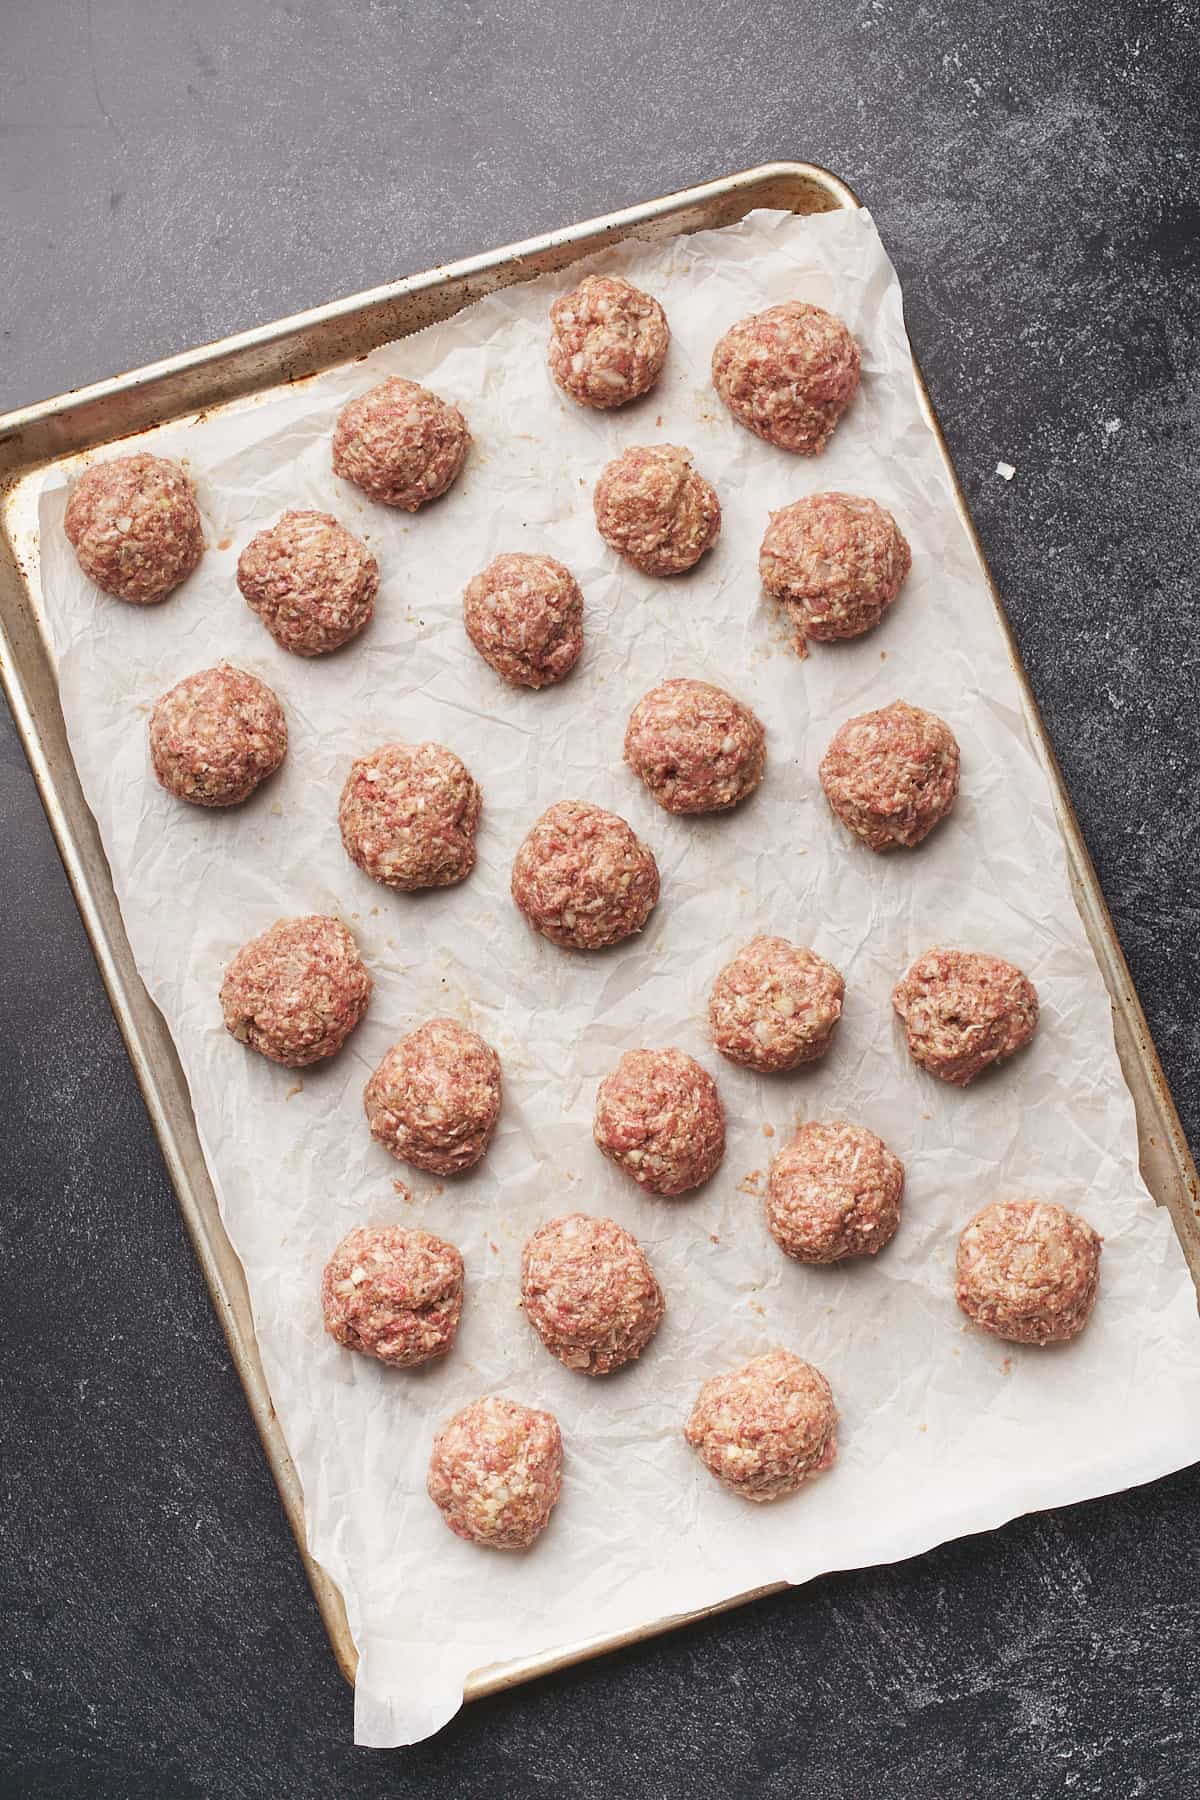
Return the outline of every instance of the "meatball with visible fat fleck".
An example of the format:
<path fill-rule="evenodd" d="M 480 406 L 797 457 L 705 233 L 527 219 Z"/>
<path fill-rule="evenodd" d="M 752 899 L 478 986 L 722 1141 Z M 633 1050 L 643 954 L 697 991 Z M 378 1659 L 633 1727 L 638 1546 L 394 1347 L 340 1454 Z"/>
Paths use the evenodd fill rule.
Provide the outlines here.
<path fill-rule="evenodd" d="M 819 767 L 820 781 L 832 810 L 845 826 L 876 853 L 919 844 L 950 811 L 958 794 L 960 756 L 957 742 L 945 722 L 933 714 L 898 700 L 885 708 L 849 719 L 836 732 Z"/>
<path fill-rule="evenodd" d="M 522 1307 L 546 1349 L 568 1368 L 600 1377 L 639 1357 L 659 1327 L 665 1311 L 662 1290 L 638 1241 L 614 1221 L 576 1213 L 544 1223 L 527 1241 L 522 1256 Z"/>
<path fill-rule="evenodd" d="M 761 1504 L 794 1492 L 808 1480 L 832 1467 L 837 1457 L 837 1413 L 829 1383 L 820 1371 L 790 1351 L 777 1349 L 753 1359 L 736 1371 L 712 1378 L 703 1385 L 685 1429 L 686 1442 L 697 1451 L 712 1474 L 737 1495 Z"/>
<path fill-rule="evenodd" d="M 752 710 L 720 688 L 703 681 L 679 678 L 666 681 L 646 694 L 631 714 L 625 738 L 625 759 L 661 807 L 672 814 L 691 814 L 731 809 L 752 793 L 762 780 L 766 758 L 765 730 Z"/>
<path fill-rule="evenodd" d="M 593 1129 L 594 1140 L 601 1152 L 648 1191 L 663 1196 L 677 1196 L 707 1182 L 719 1166 L 725 1150 L 725 1115 L 716 1084 L 699 1063 L 679 1049 L 627 1051 L 598 1087 Z"/>
<path fill-rule="evenodd" d="M 811 495 L 773 512 L 760 549 L 760 575 L 765 589 L 785 606 L 794 623 L 798 648 L 809 638 L 820 641 L 852 639 L 875 627 L 896 598 L 911 566 L 911 551 L 893 516 L 871 499 L 839 493 Z"/>
<path fill-rule="evenodd" d="M 373 983 L 348 928 L 339 919 L 315 915 L 278 921 L 236 953 L 226 973 L 219 996 L 226 1028 L 236 1039 L 270 1060 L 288 1067 L 305 1067 L 335 1054 L 366 1013 Z"/>
<path fill-rule="evenodd" d="M 841 1121 L 821 1123 L 811 1121 L 801 1125 L 790 1143 L 772 1160 L 765 1207 L 768 1226 L 778 1246 L 790 1257 L 809 1264 L 828 1264 L 853 1256 L 875 1254 L 892 1239 L 900 1220 L 904 1180 L 903 1164 L 872 1131 Z"/>
<path fill-rule="evenodd" d="M 310 658 L 336 650 L 363 629 L 372 617 L 380 579 L 377 561 L 366 545 L 328 513 L 290 509 L 272 527 L 255 535 L 242 551 L 237 568 L 237 583 L 246 601 L 282 648 Z"/>
<path fill-rule="evenodd" d="M 192 484 L 177 463 L 144 452 L 92 465 L 82 473 L 74 485 L 65 511 L 64 528 L 83 573 L 107 594 L 134 604 L 159 603 L 194 570 L 204 550 L 203 531 Z"/>
<path fill-rule="evenodd" d="M 455 481 L 465 462 L 472 439 L 465 419 L 458 408 L 416 382 L 392 376 L 348 403 L 339 414 L 333 438 L 332 461 L 334 473 L 358 486 L 371 500 L 411 512 L 442 495 Z"/>
<path fill-rule="evenodd" d="M 659 875 L 654 856 L 618 815 L 578 801 L 562 801 L 550 807 L 529 831 L 514 860 L 511 887 L 514 902 L 535 930 L 563 947 L 590 950 L 605 948 L 641 930 L 659 898 Z"/>
<path fill-rule="evenodd" d="M 157 699 L 149 720 L 149 741 L 153 770 L 160 784 L 175 797 L 200 806 L 223 809 L 243 802 L 283 764 L 289 737 L 284 712 L 274 692 L 256 677 L 224 663 L 185 678 Z"/>
<path fill-rule="evenodd" d="M 583 595 L 573 575 L 562 563 L 546 555 L 509 553 L 500 555 L 468 583 L 464 595 L 464 620 L 470 640 L 483 659 L 509 684 L 537 689 L 558 682 L 572 670 L 583 649 Z"/>
<path fill-rule="evenodd" d="M 779 936 L 759 936 L 749 942 L 717 976 L 709 1002 L 709 1018 L 715 1046 L 731 1062 L 767 1073 L 787 1071 L 825 1055 L 842 1012 L 845 983 L 839 971 L 809 948 L 796 946 Z"/>
<path fill-rule="evenodd" d="M 1019 968 L 992 955 L 934 948 L 916 960 L 893 992 L 893 1007 L 904 1023 L 910 1054 L 920 1066 L 948 1083 L 964 1087 L 991 1064 L 1013 1055 L 1030 1041 L 1038 1024 L 1039 1006 L 1036 990 Z"/>
<path fill-rule="evenodd" d="M 326 1331 L 341 1345 L 397 1368 L 412 1368 L 448 1353 L 454 1342 L 463 1306 L 464 1266 L 458 1248 L 425 1230 L 383 1225 L 356 1228 L 338 1244 L 322 1275 L 321 1302 Z"/>
<path fill-rule="evenodd" d="M 505 1550 L 527 1550 L 545 1528 L 561 1492 L 563 1455 L 561 1433 L 553 1415 L 492 1394 L 460 1410 L 444 1425 L 434 1441 L 426 1489 L 452 1532 L 483 1547 Z"/>
<path fill-rule="evenodd" d="M 617 408 L 646 393 L 657 380 L 665 361 L 670 335 L 664 311 L 656 299 L 617 276 L 588 275 L 572 291 L 560 296 L 551 307 L 552 332 L 548 354 L 549 369 L 556 383 L 577 403 L 597 409 Z"/>
<path fill-rule="evenodd" d="M 452 885 L 461 881 L 473 870 L 476 858 L 475 836 L 482 806 L 481 791 L 462 761 L 446 747 L 435 743 L 412 744 L 387 744 L 353 762 L 342 791 L 338 817 L 343 844 L 352 861 L 369 877 L 392 888 L 409 892 Z"/>
<path fill-rule="evenodd" d="M 477 1164 L 488 1149 L 501 1106 L 501 1066 L 495 1051 L 476 1033 L 451 1018 L 436 1018 L 423 1024 L 393 1045 L 371 1076 L 364 1091 L 364 1106 L 372 1137 L 399 1160 L 438 1176 L 460 1174 Z"/>
<path fill-rule="evenodd" d="M 1068 1340 L 1081 1332 L 1090 1316 L 1098 1289 L 1101 1238 L 1082 1218 L 1055 1203 L 1030 1198 L 996 1201 L 980 1211 L 961 1234 L 956 1261 L 956 1300 L 966 1317 L 989 1333 L 1017 1343 L 1040 1345 Z"/>
<path fill-rule="evenodd" d="M 598 530 L 608 544 L 636 568 L 652 577 L 680 574 L 694 566 L 720 535 L 721 509 L 714 489 L 693 467 L 690 451 L 673 445 L 628 448 L 603 469 L 594 493 L 594 513 Z"/>
<path fill-rule="evenodd" d="M 820 454 L 859 387 L 861 368 L 860 349 L 842 321 L 822 308 L 791 300 L 739 321 L 718 341 L 712 356 L 712 377 L 717 393 L 741 425 L 783 450 L 809 455 Z"/>

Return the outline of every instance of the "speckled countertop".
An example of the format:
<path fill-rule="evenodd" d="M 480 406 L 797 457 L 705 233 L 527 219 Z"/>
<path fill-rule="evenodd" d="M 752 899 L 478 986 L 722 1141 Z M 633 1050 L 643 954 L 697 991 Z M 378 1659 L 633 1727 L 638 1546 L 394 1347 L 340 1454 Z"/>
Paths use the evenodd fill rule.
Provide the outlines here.
<path fill-rule="evenodd" d="M 4 301 L 0 314 L 0 407 L 36 398 L 410 270 L 778 156 L 827 164 L 870 204 L 906 285 L 908 321 L 1193 1144 L 1200 1140 L 1196 571 L 1200 564 L 1200 210 L 1195 182 L 1200 34 L 1190 5 L 1069 1 L 1036 9 L 967 4 L 579 0 L 262 0 L 47 0 L 4 8 L 0 87 Z M 352 1750 L 350 1697 L 334 1668 L 11 724 L 0 713 L 0 1077 L 5 1102 L 0 1137 L 0 1796 L 224 1800 L 341 1795 L 807 1797 L 830 1800 L 1184 1795 L 1196 1791 L 1200 1482 L 1194 1470 L 1131 1494 L 1012 1525 L 893 1569 L 838 1577 L 471 1709 L 430 1745 L 393 1755 Z"/>

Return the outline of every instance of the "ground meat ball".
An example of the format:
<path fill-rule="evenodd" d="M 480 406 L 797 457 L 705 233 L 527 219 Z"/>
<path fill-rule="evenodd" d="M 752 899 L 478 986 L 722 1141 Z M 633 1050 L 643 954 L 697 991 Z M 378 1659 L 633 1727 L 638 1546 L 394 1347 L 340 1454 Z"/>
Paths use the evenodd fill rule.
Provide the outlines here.
<path fill-rule="evenodd" d="M 957 1255 L 957 1303 L 966 1316 L 985 1331 L 1015 1342 L 1039 1345 L 1071 1339 L 1085 1326 L 1096 1298 L 1102 1239 L 1081 1217 L 1052 1202 L 1016 1199 L 995 1202 L 981 1210 L 961 1234 Z"/>
<path fill-rule="evenodd" d="M 179 799 L 215 809 L 241 803 L 282 764 L 288 746 L 286 717 L 274 692 L 258 678 L 224 663 L 186 678 L 157 699 L 149 721 L 149 737 L 152 765 L 159 783 Z"/>
<path fill-rule="evenodd" d="M 710 1075 L 689 1054 L 673 1049 L 627 1051 L 598 1088 L 593 1130 L 594 1140 L 601 1152 L 650 1192 L 665 1196 L 681 1195 L 708 1180 L 720 1164 L 725 1150 L 725 1114 L 716 1086 Z"/>
<path fill-rule="evenodd" d="M 845 984 L 838 970 L 810 949 L 795 946 L 782 937 L 760 936 L 748 943 L 717 977 L 710 999 L 709 1016 L 715 1047 L 730 1061 L 765 1073 L 789 1070 L 825 1055 L 842 1011 Z"/>
<path fill-rule="evenodd" d="M 937 716 L 898 700 L 885 708 L 850 719 L 838 729 L 820 765 L 820 779 L 830 806 L 842 822 L 875 852 L 918 845 L 950 811 L 959 788 L 959 747 L 949 727 Z"/>
<path fill-rule="evenodd" d="M 553 557 L 510 552 L 499 556 L 471 581 L 464 592 L 464 615 L 467 632 L 476 650 L 502 678 L 512 684 L 538 689 L 559 681 L 575 666 L 583 647 L 583 595 L 572 573 Z"/>
<path fill-rule="evenodd" d="M 718 538 L 722 511 L 714 489 L 693 467 L 690 451 L 673 445 L 628 448 L 604 468 L 593 493 L 596 526 L 608 545 L 643 573 L 655 576 L 675 575 L 692 567 Z"/>
<path fill-rule="evenodd" d="M 992 1063 L 1011 1055 L 1031 1041 L 1040 1012 L 1036 989 L 1016 966 L 988 954 L 934 948 L 916 960 L 893 993 L 893 1006 L 904 1022 L 910 1052 L 917 1063 L 946 1082 L 964 1087 Z"/>
<path fill-rule="evenodd" d="M 144 604 L 161 601 L 193 571 L 204 549 L 202 528 L 191 482 L 176 463 L 141 452 L 95 465 L 84 471 L 75 484 L 66 509 L 64 527 L 83 573 L 106 593 L 131 603 Z"/>
<path fill-rule="evenodd" d="M 553 1415 L 497 1396 L 485 1396 L 454 1415 L 435 1438 L 426 1488 L 453 1533 L 485 1547 L 508 1550 L 526 1550 L 544 1529 L 561 1492 L 563 1455 L 560 1430 Z"/>
<path fill-rule="evenodd" d="M 850 1256 L 876 1253 L 893 1237 L 899 1223 L 905 1174 L 901 1162 L 873 1132 L 842 1121 L 829 1123 L 806 1122 L 770 1165 L 766 1210 L 768 1228 L 784 1253 L 805 1263 L 828 1264 Z"/>
<path fill-rule="evenodd" d="M 766 763 L 765 730 L 753 711 L 724 691 L 708 682 L 672 678 L 644 695 L 631 716 L 625 738 L 625 759 L 668 813 L 685 814 L 725 810 L 736 805 L 760 784 Z"/>
<path fill-rule="evenodd" d="M 767 591 L 786 606 L 794 622 L 799 646 L 809 636 L 820 641 L 855 638 L 875 626 L 895 599 L 911 565 L 911 552 L 892 515 L 872 500 L 839 493 L 824 493 L 803 498 L 773 513 L 760 549 L 760 576 Z"/>
<path fill-rule="evenodd" d="M 344 847 L 354 863 L 372 879 L 399 890 L 411 891 L 451 885 L 464 879 L 476 864 L 475 836 L 482 804 L 480 789 L 458 756 L 436 742 L 417 745 L 388 744 L 354 761 L 341 793 L 338 818 Z"/>
<path fill-rule="evenodd" d="M 273 527 L 257 534 L 243 550 L 237 566 L 237 586 L 281 647 L 303 656 L 315 656 L 334 650 L 358 633 L 371 620 L 379 584 L 379 564 L 365 545 L 329 514 L 315 511 L 286 511 Z"/>
<path fill-rule="evenodd" d="M 842 321 L 819 307 L 792 300 L 741 320 L 722 337 L 713 351 L 712 378 L 719 396 L 741 425 L 781 449 L 811 455 L 821 453 L 859 386 L 861 358 L 857 344 Z"/>
<path fill-rule="evenodd" d="M 364 1090 L 364 1106 L 372 1136 L 396 1158 L 430 1173 L 442 1176 L 461 1173 L 478 1163 L 488 1148 L 501 1105 L 501 1068 L 496 1052 L 476 1033 L 450 1018 L 434 1018 L 405 1036 L 388 1051 Z"/>
<path fill-rule="evenodd" d="M 399 1368 L 413 1367 L 447 1353 L 453 1345 L 463 1306 L 464 1265 L 458 1248 L 424 1230 L 387 1225 L 356 1228 L 339 1244 L 322 1274 L 321 1297 L 325 1328 L 339 1344 Z"/>
<path fill-rule="evenodd" d="M 529 923 L 549 940 L 566 947 L 591 950 L 609 946 L 641 930 L 659 898 L 659 875 L 654 856 L 620 817 L 601 808 L 576 801 L 562 801 L 548 808 L 530 831 L 514 859 L 511 887 L 514 901 Z"/>
<path fill-rule="evenodd" d="M 526 1243 L 522 1258 L 522 1303 L 527 1317 L 548 1350 L 565 1366 L 593 1376 L 604 1375 L 639 1356 L 656 1332 L 664 1314 L 663 1293 L 637 1240 L 614 1221 L 575 1213 L 543 1224 Z"/>
<path fill-rule="evenodd" d="M 304 1067 L 336 1053 L 365 1014 L 373 985 L 350 931 L 338 919 L 318 915 L 278 921 L 237 953 L 228 969 L 219 995 L 226 1028 L 241 1042 L 275 1062 L 291 1067 Z"/>
<path fill-rule="evenodd" d="M 333 439 L 332 464 L 335 473 L 356 485 L 373 500 L 411 512 L 444 493 L 460 474 L 472 440 L 466 421 L 457 408 L 423 386 L 399 377 L 392 377 L 346 404 L 338 418 Z"/>
<path fill-rule="evenodd" d="M 551 309 L 552 333 L 547 357 L 551 374 L 560 387 L 580 404 L 600 409 L 616 408 L 646 393 L 656 382 L 665 361 L 670 334 L 663 308 L 653 297 L 618 277 L 589 275 L 572 291 L 557 298 Z"/>
<path fill-rule="evenodd" d="M 685 1429 L 686 1441 L 697 1451 L 710 1471 L 733 1491 L 751 1502 L 768 1502 L 795 1491 L 810 1478 L 831 1468 L 837 1457 L 837 1414 L 829 1384 L 819 1370 L 787 1350 L 777 1349 L 753 1359 L 737 1371 L 710 1379 L 702 1388 Z"/>

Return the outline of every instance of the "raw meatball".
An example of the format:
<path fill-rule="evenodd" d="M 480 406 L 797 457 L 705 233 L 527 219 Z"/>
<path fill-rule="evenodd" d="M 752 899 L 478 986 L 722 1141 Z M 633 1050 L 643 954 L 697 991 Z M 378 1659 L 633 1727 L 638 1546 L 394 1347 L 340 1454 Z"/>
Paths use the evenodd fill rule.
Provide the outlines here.
<path fill-rule="evenodd" d="M 548 354 L 549 369 L 557 384 L 578 403 L 602 410 L 617 407 L 646 393 L 655 384 L 665 360 L 670 336 L 664 311 L 657 300 L 618 277 L 589 275 L 573 291 L 558 297 L 551 309 L 552 332 Z"/>
<path fill-rule="evenodd" d="M 842 822 L 875 852 L 918 845 L 950 811 L 959 788 L 959 747 L 949 727 L 937 716 L 898 700 L 885 708 L 849 719 L 836 732 L 820 765 L 820 779 L 830 806 Z"/>
<path fill-rule="evenodd" d="M 526 1550 L 544 1529 L 561 1492 L 563 1455 L 560 1429 L 553 1415 L 494 1395 L 480 1399 L 455 1414 L 434 1439 L 426 1490 L 455 1535 L 487 1547 L 506 1550 Z"/>
<path fill-rule="evenodd" d="M 837 1454 L 837 1414 L 829 1384 L 817 1369 L 788 1350 L 777 1349 L 754 1358 L 735 1372 L 710 1379 L 702 1388 L 685 1429 L 685 1439 L 697 1451 L 710 1471 L 733 1491 L 751 1502 L 768 1502 L 795 1491 L 808 1479 L 833 1467 Z"/>
<path fill-rule="evenodd" d="M 764 1073 L 789 1070 L 825 1055 L 842 1011 L 845 983 L 839 972 L 811 949 L 795 946 L 780 936 L 759 936 L 749 942 L 716 978 L 710 999 L 709 1018 L 715 1046 L 728 1060 Z"/>
<path fill-rule="evenodd" d="M 870 499 L 838 493 L 824 493 L 803 498 L 772 513 L 760 550 L 760 576 L 767 591 L 786 606 L 795 624 L 798 647 L 808 636 L 820 641 L 855 638 L 875 626 L 895 599 L 911 565 L 911 552 L 892 515 Z"/>
<path fill-rule="evenodd" d="M 694 469 L 689 450 L 668 444 L 628 448 L 604 468 L 593 493 L 596 526 L 608 545 L 643 573 L 656 576 L 674 575 L 692 567 L 717 539 L 721 522 L 721 508 L 713 487 Z"/>
<path fill-rule="evenodd" d="M 442 1176 L 461 1173 L 478 1163 L 488 1148 L 499 1113 L 501 1101 L 501 1070 L 497 1054 L 478 1034 L 450 1018 L 434 1018 L 400 1039 L 387 1053 L 367 1083 L 363 1098 L 371 1135 L 395 1157 L 425 1171 Z"/>
<path fill-rule="evenodd" d="M 858 346 L 843 322 L 819 307 L 792 300 L 741 320 L 720 339 L 712 355 L 712 378 L 719 396 L 741 424 L 778 448 L 809 455 L 820 454 L 859 386 L 861 358 Z"/>
<path fill-rule="evenodd" d="M 724 810 L 735 806 L 760 784 L 765 766 L 765 733 L 762 724 L 749 708 L 715 685 L 692 679 L 671 679 L 645 694 L 631 716 L 625 738 L 625 759 L 668 813 L 685 814 Z"/>
<path fill-rule="evenodd" d="M 160 784 L 178 798 L 207 807 L 227 807 L 242 802 L 281 765 L 287 751 L 288 735 L 285 714 L 273 690 L 254 676 L 224 663 L 186 678 L 156 700 L 148 727 L 153 770 Z"/>
<path fill-rule="evenodd" d="M 933 948 L 915 961 L 893 993 L 893 1006 L 904 1022 L 910 1051 L 915 1061 L 931 1073 L 954 1085 L 965 1086 L 987 1066 L 1016 1052 L 1030 1041 L 1038 1020 L 1039 1005 L 1036 990 L 1026 976 L 1013 965 L 991 955 Z"/>
<path fill-rule="evenodd" d="M 472 440 L 466 421 L 457 408 L 423 386 L 399 377 L 392 377 L 346 404 L 338 418 L 333 439 L 332 464 L 335 473 L 356 485 L 373 500 L 411 512 L 444 493 L 460 474 Z"/>
<path fill-rule="evenodd" d="M 656 1332 L 664 1314 L 663 1293 L 637 1240 L 614 1221 L 575 1213 L 543 1224 L 526 1243 L 522 1258 L 522 1303 L 527 1317 L 548 1350 L 565 1366 L 593 1376 L 604 1375 L 639 1356 Z"/>
<path fill-rule="evenodd" d="M 1039 1345 L 1071 1339 L 1085 1326 L 1096 1298 L 1102 1239 L 1081 1217 L 1052 1202 L 1016 1199 L 994 1202 L 977 1214 L 961 1235 L 956 1259 L 956 1299 L 964 1315 L 987 1332 L 1015 1342 Z"/>
<path fill-rule="evenodd" d="M 475 836 L 482 804 L 480 789 L 461 760 L 451 750 L 434 742 L 413 746 L 397 743 L 383 746 L 353 763 L 341 793 L 338 817 L 344 847 L 354 863 L 369 877 L 398 890 L 409 891 L 452 885 L 464 879 L 476 864 Z"/>
<path fill-rule="evenodd" d="M 325 1328 L 339 1344 L 399 1368 L 413 1367 L 446 1354 L 453 1345 L 463 1308 L 464 1263 L 457 1247 L 424 1230 L 385 1225 L 357 1228 L 341 1241 L 324 1270 L 320 1292 Z"/>
<path fill-rule="evenodd" d="M 767 1224 L 784 1253 L 804 1263 L 826 1264 L 854 1255 L 875 1254 L 893 1237 L 899 1223 L 905 1174 L 901 1162 L 873 1132 L 840 1121 L 829 1123 L 806 1122 L 771 1164 L 766 1205 Z"/>
<path fill-rule="evenodd" d="M 75 483 L 65 513 L 64 528 L 83 573 L 106 593 L 131 603 L 144 604 L 161 601 L 193 571 L 204 549 L 202 528 L 191 482 L 176 463 L 143 452 L 90 466 Z"/>
<path fill-rule="evenodd" d="M 315 511 L 286 511 L 274 526 L 257 534 L 242 551 L 237 568 L 237 583 L 247 602 L 282 647 L 302 656 L 316 656 L 336 649 L 358 633 L 372 618 L 380 578 L 378 564 L 366 545 L 329 514 Z"/>
<path fill-rule="evenodd" d="M 673 1049 L 627 1051 L 598 1088 L 593 1133 L 598 1149 L 649 1192 L 673 1197 L 701 1185 L 711 1177 L 722 1160 L 725 1147 L 725 1114 L 716 1086 L 710 1075 L 689 1054 Z"/>
<path fill-rule="evenodd" d="M 336 1053 L 365 1014 L 373 984 L 350 932 L 337 918 L 317 915 L 278 921 L 239 951 L 229 966 L 219 995 L 226 1027 L 238 1040 L 273 1061 L 289 1067 L 304 1067 Z"/>
<path fill-rule="evenodd" d="M 607 947 L 641 930 L 659 898 L 659 875 L 654 856 L 619 816 L 598 807 L 576 801 L 562 801 L 550 807 L 530 830 L 513 861 L 512 898 L 532 927 L 561 946 L 589 950 Z"/>
<path fill-rule="evenodd" d="M 464 615 L 467 632 L 476 650 L 499 675 L 511 684 L 538 689 L 561 680 L 575 666 L 583 647 L 583 595 L 574 577 L 564 565 L 550 556 L 508 552 L 498 557 L 470 581 L 464 593 Z"/>

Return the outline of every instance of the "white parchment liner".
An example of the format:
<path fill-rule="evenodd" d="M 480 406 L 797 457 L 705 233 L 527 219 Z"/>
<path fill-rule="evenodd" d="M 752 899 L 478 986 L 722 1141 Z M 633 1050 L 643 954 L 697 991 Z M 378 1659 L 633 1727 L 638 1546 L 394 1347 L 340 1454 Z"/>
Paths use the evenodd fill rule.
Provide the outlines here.
<path fill-rule="evenodd" d="M 755 214 L 727 230 L 609 252 L 593 266 L 628 272 L 663 300 L 674 336 L 664 381 L 638 406 L 599 416 L 568 403 L 544 371 L 548 306 L 573 275 L 517 287 L 345 369 L 141 441 L 186 461 L 197 482 L 210 547 L 196 575 L 165 606 L 137 609 L 106 599 L 81 578 L 62 533 L 61 477 L 41 501 L 43 572 L 72 747 L 107 849 L 136 961 L 178 1044 L 227 1229 L 246 1268 L 266 1374 L 305 1492 L 309 1545 L 342 1589 L 360 1652 L 355 1737 L 371 1746 L 413 1742 L 448 1720 L 471 1669 L 696 1608 L 762 1583 L 896 1559 L 1015 1515 L 1150 1479 L 1200 1456 L 1200 1345 L 1194 1291 L 1169 1223 L 1139 1180 L 1133 1109 L 1114 1054 L 1108 998 L 1070 897 L 1050 796 L 1027 739 L 1004 642 L 913 389 L 898 284 L 868 214 Z M 866 492 L 894 510 L 913 546 L 913 572 L 891 616 L 875 634 L 797 660 L 759 591 L 756 554 L 770 507 L 824 488 Z M 1080 1341 L 1045 1352 L 1006 1346 L 964 1327 L 951 1293 L 957 1231 L 979 1204 L 1008 1193 L 1041 1193 L 1080 1209 L 1105 1236 L 1101 1300 Z M 571 1208 L 612 1215 L 643 1240 L 668 1295 L 667 1322 L 640 1364 L 604 1382 L 568 1373 L 542 1351 L 517 1308 L 520 1245 L 539 1220 Z M 332 1064 L 298 1077 L 247 1053 L 222 1031 L 216 991 L 233 950 L 280 915 L 337 911 L 351 922 L 378 983 L 368 1020 Z M 844 1419 L 838 1468 L 791 1501 L 754 1509 L 721 1492 L 683 1444 L 680 1429 L 701 1380 L 779 1342 L 816 1361 L 829 1375 Z M 445 741 L 467 760 L 486 794 L 477 872 L 459 889 L 393 896 L 350 866 L 336 831 L 336 798 L 353 755 L 395 737 Z M 500 1051 L 506 1087 L 502 1125 L 482 1167 L 444 1189 L 419 1176 L 408 1204 L 392 1188 L 405 1171 L 369 1140 L 359 1098 L 369 1070 L 400 1032 L 436 1011 L 468 1018 Z M 322 1334 L 317 1283 L 328 1252 L 358 1222 L 418 1221 L 461 1245 L 469 1290 L 457 1351 L 442 1365 L 400 1375 L 343 1352 Z M 734 425 L 708 383 L 712 343 L 739 316 L 793 296 L 844 316 L 863 347 L 863 392 L 819 461 L 779 453 Z M 540 810 L 565 796 L 613 807 L 654 847 L 663 899 L 642 937 L 593 957 L 564 953 L 528 931 L 507 894 L 512 854 Z M 787 1264 L 766 1233 L 754 1179 L 799 1116 L 847 1116 L 880 1132 L 907 1164 L 906 1218 L 880 1258 L 829 1270 Z M 566 1489 L 549 1531 L 528 1557 L 490 1554 L 452 1538 L 423 1491 L 436 1424 L 488 1388 L 553 1409 L 565 1431 Z M 962 795 L 952 818 L 917 852 L 875 857 L 832 821 L 815 780 L 819 757 L 840 720 L 901 696 L 945 716 L 963 747 Z M 147 765 L 146 712 L 160 690 L 223 656 L 267 679 L 287 707 L 292 747 L 283 773 L 240 811 L 205 814 L 160 792 Z M 624 1047 L 680 1044 L 716 1074 L 731 1122 L 725 1168 L 693 1199 L 645 1199 L 590 1143 L 593 1089 Z M 327 508 L 369 539 L 384 572 L 377 618 L 358 644 L 309 663 L 278 650 L 235 589 L 237 552 L 287 505 Z M 724 819 L 675 820 L 660 812 L 620 761 L 627 712 L 649 686 L 673 674 L 717 680 L 754 706 L 768 728 L 768 777 L 755 799 Z M 888 998 L 898 974 L 933 942 L 996 951 L 1029 971 L 1044 1007 L 1032 1050 L 962 1094 L 910 1065 Z M 846 1014 L 829 1058 L 797 1076 L 760 1080 L 722 1063 L 705 1037 L 705 997 L 715 971 L 760 930 L 812 944 L 847 976 Z M 464 476 L 446 499 L 412 518 L 373 506 L 329 471 L 329 439 L 338 407 L 388 371 L 425 381 L 463 407 L 477 441 Z M 587 650 L 572 678 L 541 694 L 506 689 L 469 647 L 460 619 L 463 584 L 497 552 L 544 549 L 572 567 L 586 592 Z M 621 566 L 595 535 L 590 492 L 602 464 L 624 444 L 686 443 L 725 508 L 719 547 L 688 577 L 654 582 Z"/>

